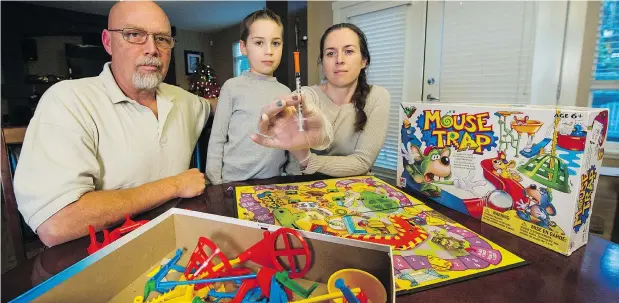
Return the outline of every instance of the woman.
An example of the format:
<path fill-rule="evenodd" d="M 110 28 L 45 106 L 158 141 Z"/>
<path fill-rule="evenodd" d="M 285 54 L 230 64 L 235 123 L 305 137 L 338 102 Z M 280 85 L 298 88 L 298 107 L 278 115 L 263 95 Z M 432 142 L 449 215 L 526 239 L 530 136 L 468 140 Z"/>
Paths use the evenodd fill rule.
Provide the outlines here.
<path fill-rule="evenodd" d="M 303 93 L 308 102 L 317 104 L 333 127 L 333 141 L 327 150 L 313 152 L 308 149 L 289 151 L 297 161 L 291 161 L 290 171 L 300 170 L 304 174 L 320 173 L 336 177 L 354 176 L 368 173 L 376 159 L 384 143 L 387 131 L 390 100 L 390 95 L 385 88 L 367 83 L 367 69 L 370 63 L 370 56 L 365 35 L 357 26 L 345 22 L 329 27 L 321 38 L 319 59 L 327 82 L 323 84 L 302 88 Z"/>

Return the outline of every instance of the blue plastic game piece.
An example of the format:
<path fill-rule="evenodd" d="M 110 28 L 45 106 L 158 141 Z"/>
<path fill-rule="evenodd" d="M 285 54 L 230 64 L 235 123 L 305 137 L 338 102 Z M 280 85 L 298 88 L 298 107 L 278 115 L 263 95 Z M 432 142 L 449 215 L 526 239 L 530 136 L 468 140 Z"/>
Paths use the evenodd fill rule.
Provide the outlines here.
<path fill-rule="evenodd" d="M 153 290 L 155 290 L 160 293 L 163 293 L 167 291 L 159 287 L 159 284 L 161 281 L 169 272 L 172 269 L 178 270 L 177 267 L 182 268 L 179 272 L 184 272 L 184 268 L 177 265 L 176 264 L 179 260 L 182 254 L 183 250 L 179 248 L 177 249 L 174 257 L 173 257 L 157 271 L 157 273 L 147 281 L 145 288 L 144 295 L 145 301 L 148 297 L 149 293 Z"/>
<path fill-rule="evenodd" d="M 286 293 L 279 283 L 275 277 L 273 277 L 271 283 L 270 294 L 270 298 L 269 303 L 288 303 L 288 298 Z"/>
<path fill-rule="evenodd" d="M 183 273 L 185 271 L 185 267 L 175 264 L 174 264 L 170 267 L 173 269 L 178 272 L 179 272 Z"/>
<path fill-rule="evenodd" d="M 246 275 L 238 276 L 225 277 L 205 279 L 194 280 L 182 281 L 177 281 L 157 282 L 157 290 L 161 289 L 165 289 L 166 292 L 178 285 L 188 285 L 199 284 L 210 283 L 221 282 L 241 280 L 250 279 L 255 279 L 257 276 L 257 274 L 250 274 Z"/>
<path fill-rule="evenodd" d="M 249 290 L 246 295 L 242 301 L 242 303 L 252 303 L 265 301 L 262 299 L 261 301 L 261 298 L 263 295 L 259 287 L 256 287 Z"/>
<path fill-rule="evenodd" d="M 209 296 L 213 297 L 219 300 L 219 299 L 226 298 L 233 299 L 236 295 L 237 292 L 236 291 L 232 292 L 218 292 L 213 289 L 211 289 L 210 291 L 209 289 L 208 296 Z"/>
<path fill-rule="evenodd" d="M 343 294 L 348 303 L 360 303 L 360 302 L 356 297 L 352 291 L 346 286 L 343 279 L 339 278 L 335 281 L 335 285 Z"/>

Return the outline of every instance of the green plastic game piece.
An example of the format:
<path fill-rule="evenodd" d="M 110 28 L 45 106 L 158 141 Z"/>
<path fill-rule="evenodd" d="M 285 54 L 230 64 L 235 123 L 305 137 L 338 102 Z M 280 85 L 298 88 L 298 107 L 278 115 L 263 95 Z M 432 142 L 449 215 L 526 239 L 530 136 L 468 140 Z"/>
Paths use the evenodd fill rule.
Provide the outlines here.
<path fill-rule="evenodd" d="M 144 293 L 144 301 L 146 301 L 150 293 L 151 292 L 155 290 L 155 282 L 154 280 L 150 280 L 145 284 Z"/>
<path fill-rule="evenodd" d="M 275 277 L 279 282 L 292 291 L 297 294 L 304 298 L 308 298 L 311 294 L 317 287 L 319 283 L 314 283 L 310 288 L 306 290 L 300 285 L 296 282 L 289 278 L 287 271 L 283 271 L 275 273 Z"/>
<path fill-rule="evenodd" d="M 199 299 L 201 298 L 197 296 L 193 298 L 191 303 L 203 303 L 203 300 Z"/>

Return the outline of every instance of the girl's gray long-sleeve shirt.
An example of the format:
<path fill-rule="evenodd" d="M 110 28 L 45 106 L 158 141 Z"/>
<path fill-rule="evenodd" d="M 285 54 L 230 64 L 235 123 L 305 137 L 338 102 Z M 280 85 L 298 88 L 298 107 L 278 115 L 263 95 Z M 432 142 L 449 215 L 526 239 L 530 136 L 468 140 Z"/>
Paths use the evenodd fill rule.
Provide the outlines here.
<path fill-rule="evenodd" d="M 286 161 L 285 150 L 264 147 L 253 142 L 250 137 L 252 133 L 256 133 L 262 107 L 271 102 L 291 93 L 290 89 L 277 81 L 275 77 L 266 77 L 249 72 L 225 82 L 220 92 L 208 146 L 206 166 L 206 173 L 208 178 L 213 184 L 217 184 L 250 179 L 263 179 L 281 175 Z"/>

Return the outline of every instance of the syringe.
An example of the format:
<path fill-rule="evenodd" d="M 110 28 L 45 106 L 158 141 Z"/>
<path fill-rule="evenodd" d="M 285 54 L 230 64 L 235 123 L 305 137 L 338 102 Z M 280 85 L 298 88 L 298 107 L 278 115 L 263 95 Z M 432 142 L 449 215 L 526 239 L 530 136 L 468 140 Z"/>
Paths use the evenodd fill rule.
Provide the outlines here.
<path fill-rule="evenodd" d="M 301 90 L 301 85 L 300 64 L 300 54 L 298 50 L 293 53 L 294 57 L 295 74 L 296 86 L 296 93 L 300 95 L 299 96 L 300 98 Z M 298 129 L 300 132 L 304 132 L 303 125 L 302 105 L 301 102 L 300 102 L 297 107 L 298 123 Z"/>

